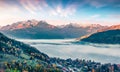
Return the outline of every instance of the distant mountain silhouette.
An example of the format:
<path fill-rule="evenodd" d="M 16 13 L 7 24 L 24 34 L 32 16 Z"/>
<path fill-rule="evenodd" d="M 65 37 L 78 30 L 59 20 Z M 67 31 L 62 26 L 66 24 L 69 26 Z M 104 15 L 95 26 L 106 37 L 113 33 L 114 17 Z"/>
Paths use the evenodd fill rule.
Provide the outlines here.
<path fill-rule="evenodd" d="M 107 26 L 102 26 L 98 24 L 93 24 L 86 26 L 82 26 L 72 23 L 62 26 L 57 26 L 51 25 L 44 21 L 29 20 L 27 21 L 23 21 L 15 23 L 11 25 L 4 26 L 0 29 L 2 33 L 3 33 L 9 36 L 20 38 L 24 38 L 37 39 L 56 39 L 71 38 L 75 38 L 88 34 L 93 33 L 100 29 L 104 28 Z"/>
<path fill-rule="evenodd" d="M 50 25 L 47 23 L 43 21 L 41 21 L 39 22 L 33 26 L 33 25 L 32 23 L 32 27 L 30 22 L 29 26 L 30 25 L 30 26 L 25 27 L 20 29 L 17 29 L 12 26 L 11 24 L 11 26 L 7 26 L 7 29 L 6 27 L 2 27 L 1 29 L 3 33 L 9 36 L 13 36 L 19 38 L 23 38 L 38 39 L 51 39 L 55 38 L 55 39 L 59 38 L 63 38 L 60 33 L 59 30 L 60 32 L 59 28 L 56 27 L 52 25 Z M 30 21 L 26 21 L 28 22 L 24 22 L 28 24 Z M 34 23 L 32 21 L 31 22 Z M 12 27 L 14 28 L 10 28 Z M 23 27 L 23 24 L 22 25 Z"/>
<path fill-rule="evenodd" d="M 118 30 L 110 30 L 101 32 L 95 33 L 89 36 L 85 36 L 87 37 L 80 40 L 82 41 L 95 43 L 100 43 L 113 44 L 120 44 L 120 29 L 116 29 Z"/>
<path fill-rule="evenodd" d="M 100 29 L 104 28 L 107 26 L 102 26 L 98 24 L 93 24 L 86 26 L 81 26 L 71 23 L 69 24 L 64 26 L 61 30 L 65 38 L 77 38 L 82 36 L 85 35 L 93 33 Z"/>

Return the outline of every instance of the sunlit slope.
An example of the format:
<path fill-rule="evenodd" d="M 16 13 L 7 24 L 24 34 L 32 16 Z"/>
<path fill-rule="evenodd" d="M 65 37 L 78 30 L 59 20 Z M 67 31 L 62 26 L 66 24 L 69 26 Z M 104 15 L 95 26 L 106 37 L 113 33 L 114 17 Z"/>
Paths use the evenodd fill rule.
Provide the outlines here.
<path fill-rule="evenodd" d="M 81 41 L 89 42 L 96 43 L 101 43 L 114 44 L 120 44 L 120 29 L 116 29 L 118 30 L 110 30 L 102 32 L 95 33 L 85 38 L 81 39 Z"/>

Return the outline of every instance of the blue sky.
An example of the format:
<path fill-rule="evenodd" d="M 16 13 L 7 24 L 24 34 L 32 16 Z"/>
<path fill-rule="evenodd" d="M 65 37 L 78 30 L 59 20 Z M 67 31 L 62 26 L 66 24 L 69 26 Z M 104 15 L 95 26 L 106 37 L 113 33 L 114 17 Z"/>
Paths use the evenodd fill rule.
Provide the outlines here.
<path fill-rule="evenodd" d="M 120 0 L 0 0 L 0 25 L 4 25 L 11 24 L 15 22 L 20 21 L 32 19 L 40 20 L 44 20 L 50 23 L 51 24 L 55 25 L 59 25 L 66 24 L 71 22 L 73 23 L 84 24 L 91 24 L 96 23 L 94 24 L 110 25 L 119 24 L 120 22 Z"/>

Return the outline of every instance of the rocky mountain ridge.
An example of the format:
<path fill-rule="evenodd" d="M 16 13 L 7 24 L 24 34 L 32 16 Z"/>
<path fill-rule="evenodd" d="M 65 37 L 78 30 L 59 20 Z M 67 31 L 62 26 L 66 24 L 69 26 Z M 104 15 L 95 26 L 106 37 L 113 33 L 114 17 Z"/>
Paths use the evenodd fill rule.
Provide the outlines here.
<path fill-rule="evenodd" d="M 18 22 L 11 25 L 4 26 L 0 29 L 2 33 L 3 33 L 9 36 L 13 36 L 19 38 L 30 38 L 37 39 L 35 38 L 40 39 L 54 39 L 58 38 L 56 39 L 71 38 L 77 38 L 77 37 L 92 33 L 93 33 L 100 29 L 105 28 L 106 28 L 106 26 L 102 26 L 98 24 L 92 24 L 87 26 L 83 26 L 73 23 L 68 24 L 63 26 L 56 26 L 49 24 L 48 23 L 44 21 L 28 20 L 29 21 Z"/>

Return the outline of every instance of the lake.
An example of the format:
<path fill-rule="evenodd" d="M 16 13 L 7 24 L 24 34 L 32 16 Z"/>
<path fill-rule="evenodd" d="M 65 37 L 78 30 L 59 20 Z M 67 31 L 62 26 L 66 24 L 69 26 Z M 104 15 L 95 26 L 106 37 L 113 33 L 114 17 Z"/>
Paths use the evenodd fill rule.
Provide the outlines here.
<path fill-rule="evenodd" d="M 117 64 L 119 63 L 120 65 L 120 45 L 118 44 L 114 45 L 110 44 L 100 44 L 86 43 L 82 42 L 78 43 L 71 43 L 75 41 L 75 39 L 35 39 L 37 40 L 33 39 L 15 39 L 17 40 L 25 43 L 37 48 L 40 51 L 46 54 L 51 57 L 57 57 L 65 59 L 69 58 L 76 59 L 76 58 L 80 59 L 93 60 L 97 62 L 106 63 L 117 63 Z"/>

